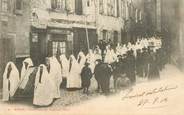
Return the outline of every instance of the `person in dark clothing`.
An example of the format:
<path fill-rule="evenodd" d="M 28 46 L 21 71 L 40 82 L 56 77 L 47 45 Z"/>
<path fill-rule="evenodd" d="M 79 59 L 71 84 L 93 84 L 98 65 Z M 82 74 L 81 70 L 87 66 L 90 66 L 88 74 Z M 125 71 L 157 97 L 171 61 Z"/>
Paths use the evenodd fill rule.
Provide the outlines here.
<path fill-rule="evenodd" d="M 96 79 L 98 84 L 98 88 L 97 91 L 99 92 L 101 88 L 102 92 L 106 95 L 109 94 L 110 90 L 110 78 L 112 73 L 111 68 L 107 63 L 102 63 L 104 62 L 100 61 L 99 62 L 95 67 L 94 71 L 95 79 Z"/>
<path fill-rule="evenodd" d="M 105 53 L 106 48 L 107 44 L 105 41 L 106 40 L 100 40 L 98 44 L 99 48 L 100 48 L 102 57 L 102 61 L 104 61 Z"/>
<path fill-rule="evenodd" d="M 126 66 L 127 64 L 126 70 L 126 74 L 127 76 L 130 80 L 133 85 L 136 81 L 135 68 L 135 58 L 132 51 L 128 51 L 127 54 L 128 54 L 126 60 Z"/>
<path fill-rule="evenodd" d="M 97 90 L 95 91 L 100 92 L 101 86 L 101 79 L 99 73 L 100 75 L 100 69 L 99 68 L 102 62 L 102 60 L 98 59 L 97 61 L 96 59 L 97 65 L 95 67 L 94 72 L 94 76 L 97 82 Z"/>
<path fill-rule="evenodd" d="M 88 94 L 89 93 L 88 90 L 90 85 L 90 81 L 92 77 L 92 72 L 89 66 L 89 63 L 86 62 L 84 67 L 83 68 L 81 72 L 81 77 L 82 83 L 83 93 Z"/>
<path fill-rule="evenodd" d="M 160 79 L 160 76 L 158 64 L 156 60 L 156 54 L 152 51 L 154 50 L 150 50 L 150 54 L 149 61 L 150 65 L 149 69 L 148 80 L 153 80 Z"/>
<path fill-rule="evenodd" d="M 120 82 L 122 83 L 119 83 L 121 86 L 126 85 L 126 83 L 124 82 L 122 82 L 126 77 L 125 66 L 126 68 L 126 62 L 125 58 L 123 58 L 120 54 L 118 57 L 118 61 L 115 62 L 111 64 L 113 70 L 112 75 L 113 73 L 114 87 L 115 91 L 117 91 L 117 89 L 121 87 L 118 87 L 118 82 Z"/>
<path fill-rule="evenodd" d="M 136 64 L 136 73 L 139 77 L 143 77 L 143 60 L 142 57 L 143 59 L 142 55 L 141 50 L 137 50 Z"/>
<path fill-rule="evenodd" d="M 143 50 L 142 54 L 142 58 L 143 62 L 142 60 L 143 72 L 143 76 L 144 78 L 148 77 L 149 61 L 149 56 L 148 49 L 146 48 L 141 49 Z"/>

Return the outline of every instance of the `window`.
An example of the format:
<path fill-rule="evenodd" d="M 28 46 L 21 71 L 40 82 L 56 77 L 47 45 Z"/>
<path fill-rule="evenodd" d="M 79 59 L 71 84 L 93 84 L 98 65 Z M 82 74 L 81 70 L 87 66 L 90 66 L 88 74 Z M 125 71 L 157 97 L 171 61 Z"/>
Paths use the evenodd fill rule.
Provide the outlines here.
<path fill-rule="evenodd" d="M 120 13 L 119 10 L 120 10 L 119 7 L 119 0 L 117 0 L 116 4 L 117 6 L 117 16 L 118 18 L 120 14 L 118 13 Z"/>
<path fill-rule="evenodd" d="M 139 20 L 142 20 L 142 12 L 140 10 L 139 15 Z"/>
<path fill-rule="evenodd" d="M 110 16 L 114 16 L 115 12 L 114 14 L 115 8 L 115 1 L 113 0 L 107 0 L 107 15 Z"/>
<path fill-rule="evenodd" d="M 102 35 L 103 33 L 103 39 L 106 40 L 107 40 L 107 30 L 103 30 Z"/>
<path fill-rule="evenodd" d="M 124 0 L 122 0 L 121 3 L 121 10 L 122 18 L 125 19 L 126 17 L 126 4 Z"/>
<path fill-rule="evenodd" d="M 102 14 L 104 13 L 104 9 L 103 4 L 104 1 L 103 0 L 99 0 L 99 13 Z"/>
<path fill-rule="evenodd" d="M 65 0 L 57 0 L 56 5 L 56 9 L 63 10 L 65 9 Z"/>
<path fill-rule="evenodd" d="M 51 5 L 52 9 L 61 10 L 63 10 L 64 12 L 66 4 L 66 0 L 52 0 L 51 3 Z"/>
<path fill-rule="evenodd" d="M 138 10 L 136 8 L 135 13 L 135 20 L 137 24 L 138 21 Z"/>
<path fill-rule="evenodd" d="M 53 41 L 52 44 L 52 52 L 53 56 L 56 56 L 58 54 L 65 54 L 66 52 L 66 42 Z"/>
<path fill-rule="evenodd" d="M 16 10 L 22 10 L 22 0 L 16 0 Z"/>
<path fill-rule="evenodd" d="M 87 5 L 89 8 L 90 4 L 90 0 L 87 0 Z"/>
<path fill-rule="evenodd" d="M 8 12 L 8 0 L 2 0 L 2 12 Z"/>
<path fill-rule="evenodd" d="M 82 15 L 83 11 L 83 8 L 82 5 L 83 7 L 82 0 L 75 0 L 75 13 L 78 15 Z"/>
<path fill-rule="evenodd" d="M 114 33 L 114 42 L 116 46 L 118 42 L 118 32 L 116 31 L 114 31 L 113 35 Z"/>

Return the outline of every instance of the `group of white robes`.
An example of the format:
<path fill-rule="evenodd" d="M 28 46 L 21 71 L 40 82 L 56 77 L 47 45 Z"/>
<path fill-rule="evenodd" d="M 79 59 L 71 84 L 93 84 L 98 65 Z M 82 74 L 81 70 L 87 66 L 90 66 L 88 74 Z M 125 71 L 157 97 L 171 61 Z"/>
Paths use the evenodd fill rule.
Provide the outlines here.
<path fill-rule="evenodd" d="M 26 58 L 22 63 L 21 75 L 20 73 L 19 75 L 19 72 L 16 66 L 13 62 L 8 62 L 5 68 L 5 70 L 3 76 L 3 101 L 9 101 L 10 97 L 13 97 L 15 94 L 18 88 L 19 89 L 24 89 L 26 87 L 27 83 L 29 80 L 29 76 L 27 76 L 27 75 L 29 68 L 33 66 L 33 63 L 31 59 L 30 58 Z"/>
<path fill-rule="evenodd" d="M 79 55 L 78 53 L 77 59 L 72 55 L 70 56 L 69 61 L 69 74 L 67 78 L 67 88 L 81 88 L 81 74 L 80 76 L 83 67 L 85 66 L 85 63 L 89 63 L 89 67 L 90 67 L 92 72 L 94 72 L 95 64 L 95 63 L 97 59 L 101 59 L 102 58 L 100 53 L 98 52 L 94 52 L 91 50 L 89 50 L 89 52 L 86 56 L 83 52 L 79 52 Z"/>
<path fill-rule="evenodd" d="M 49 57 L 47 61 L 48 61 L 48 65 L 46 66 L 42 64 L 38 67 L 38 70 L 36 76 L 35 83 L 34 96 L 33 100 L 33 104 L 39 106 L 46 106 L 51 105 L 54 99 L 60 98 L 60 86 L 62 82 L 62 72 L 61 65 L 57 59 L 57 58 L 53 56 L 54 57 Z M 60 57 L 62 57 L 61 55 Z M 48 69 L 49 67 L 49 71 Z"/>
<path fill-rule="evenodd" d="M 161 38 L 158 38 L 153 37 L 149 38 L 146 38 L 138 39 L 135 44 L 131 44 L 130 41 L 126 46 L 125 44 L 122 46 L 118 44 L 116 48 L 116 50 L 115 54 L 118 55 L 122 55 L 128 53 L 126 52 L 132 50 L 135 57 L 137 56 L 137 50 L 140 50 L 142 53 L 142 49 L 144 48 L 147 48 L 151 46 L 154 52 L 156 52 L 156 50 L 161 48 L 162 47 L 162 43 Z M 110 55 L 108 52 L 107 55 Z M 108 50 L 107 48 L 106 50 Z"/>
<path fill-rule="evenodd" d="M 108 49 L 110 48 L 106 49 L 105 57 L 104 62 L 109 64 L 115 62 L 117 59 L 117 55 L 114 51 L 113 49 Z"/>

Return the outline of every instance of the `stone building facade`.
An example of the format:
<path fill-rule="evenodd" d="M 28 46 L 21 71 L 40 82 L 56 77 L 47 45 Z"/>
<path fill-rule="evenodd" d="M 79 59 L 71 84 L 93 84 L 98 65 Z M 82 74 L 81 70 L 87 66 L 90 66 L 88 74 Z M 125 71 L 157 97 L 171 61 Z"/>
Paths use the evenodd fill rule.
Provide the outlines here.
<path fill-rule="evenodd" d="M 86 54 L 89 48 L 93 49 L 100 39 L 110 39 L 116 44 L 119 42 L 126 43 L 132 40 L 130 36 L 134 29 L 132 29 L 139 21 L 143 19 L 143 12 L 141 7 L 137 6 L 135 2 L 131 0 L 0 0 L 1 5 L 0 12 L 0 45 L 0 51 L 3 53 L 0 53 L 0 63 L 3 65 L 0 70 L 0 75 L 2 76 L 4 70 L 5 64 L 9 61 L 14 61 L 20 71 L 22 63 L 21 62 L 27 57 L 31 57 L 35 65 L 38 65 L 45 62 L 45 57 L 56 55 L 59 47 L 60 54 L 66 54 L 67 58 L 71 54 L 77 55 L 79 51 L 83 51 Z M 3 41 L 3 39 L 10 40 L 10 41 Z M 5 46 L 4 42 L 8 42 Z M 2 10 L 8 10 L 5 12 Z M 2 82 L 2 77 L 1 78 L 1 84 Z"/>

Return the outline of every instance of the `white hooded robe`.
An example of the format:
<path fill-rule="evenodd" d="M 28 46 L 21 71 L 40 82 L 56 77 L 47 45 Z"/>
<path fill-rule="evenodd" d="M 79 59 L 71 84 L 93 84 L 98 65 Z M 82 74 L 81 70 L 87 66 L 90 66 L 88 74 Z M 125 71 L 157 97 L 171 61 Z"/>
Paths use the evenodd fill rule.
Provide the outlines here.
<path fill-rule="evenodd" d="M 31 58 L 28 58 L 24 60 L 22 64 L 23 64 L 21 71 L 21 83 L 19 87 L 20 89 L 24 89 L 25 88 L 27 83 L 29 79 L 29 76 L 26 76 L 27 73 L 29 68 L 33 66 L 33 62 L 32 62 Z M 27 69 L 25 63 L 29 64 L 27 65 Z"/>
<path fill-rule="evenodd" d="M 67 78 L 69 74 L 69 61 L 64 54 L 60 56 L 61 67 L 62 71 L 62 76 L 63 78 Z"/>
<path fill-rule="evenodd" d="M 55 58 L 57 57 L 51 57 L 49 58 L 50 62 L 50 70 L 49 75 L 55 84 L 55 91 L 54 92 L 55 98 L 60 98 L 60 86 L 62 81 L 61 66 L 57 59 Z"/>
<path fill-rule="evenodd" d="M 81 88 L 81 81 L 80 70 L 79 65 L 77 61 L 73 55 L 71 55 L 69 61 L 69 75 L 67 81 L 67 88 Z"/>
<path fill-rule="evenodd" d="M 54 95 L 52 94 L 54 94 L 53 90 L 54 84 L 49 76 L 47 69 L 45 65 L 40 65 L 37 72 L 35 80 L 35 84 L 34 93 L 33 104 L 35 105 L 42 106 L 46 106 L 50 105 L 53 101 Z M 42 75 L 41 72 L 41 67 L 43 68 L 42 71 Z"/>
<path fill-rule="evenodd" d="M 80 70 L 82 70 L 82 68 L 83 68 L 86 61 L 86 57 L 83 52 L 79 52 L 77 59 L 78 64 L 79 62 Z"/>
<path fill-rule="evenodd" d="M 86 57 L 87 61 L 90 65 L 89 66 L 91 69 L 93 74 L 95 66 L 95 60 L 96 62 L 95 57 L 95 56 L 92 50 L 89 50 L 89 52 Z"/>
<path fill-rule="evenodd" d="M 6 66 L 5 71 L 3 75 L 3 101 L 9 101 L 9 98 L 14 96 L 15 93 L 18 87 L 20 79 L 19 77 L 19 73 L 17 68 L 13 62 L 9 62 Z M 7 75 L 8 74 L 8 70 L 9 66 L 11 66 L 11 70 L 9 74 L 9 79 Z"/>

